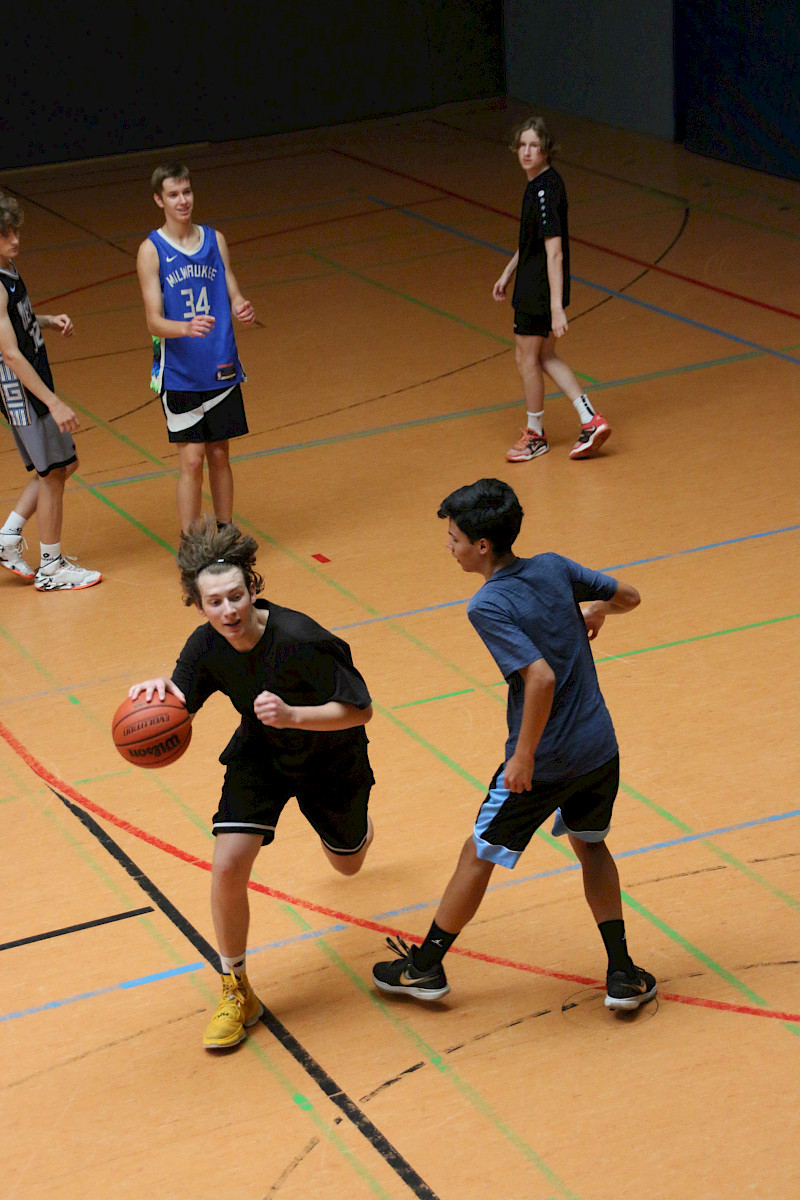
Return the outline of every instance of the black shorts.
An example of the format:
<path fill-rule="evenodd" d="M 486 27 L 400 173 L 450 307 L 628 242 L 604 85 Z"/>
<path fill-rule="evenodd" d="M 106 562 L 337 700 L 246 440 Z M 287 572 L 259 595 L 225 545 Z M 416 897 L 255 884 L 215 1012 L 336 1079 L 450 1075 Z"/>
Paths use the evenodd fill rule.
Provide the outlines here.
<path fill-rule="evenodd" d="M 581 841 L 600 842 L 607 836 L 619 783 L 619 754 L 587 775 L 559 781 L 534 781 L 531 790 L 523 793 L 511 793 L 504 785 L 503 775 L 504 765 L 499 768 L 492 780 L 475 822 L 473 837 L 479 858 L 513 869 L 538 828 L 555 812 L 555 820 L 552 832 L 556 836 L 570 834 Z"/>
<path fill-rule="evenodd" d="M 168 429 L 168 439 L 170 443 L 206 443 L 228 440 L 248 433 L 248 429 L 240 384 L 232 387 L 207 391 L 164 391 L 161 398 Z"/>
<path fill-rule="evenodd" d="M 532 314 L 515 309 L 514 333 L 523 336 L 531 336 L 548 337 L 551 331 L 551 314 L 542 315 Z"/>
<path fill-rule="evenodd" d="M 351 781 L 312 777 L 307 780 L 293 780 L 278 776 L 265 776 L 262 762 L 238 755 L 227 764 L 219 807 L 213 818 L 212 831 L 216 835 L 230 833 L 260 834 L 263 846 L 273 842 L 279 817 L 289 799 L 296 796 L 300 810 L 329 850 L 339 855 L 352 855 L 361 851 L 367 835 L 367 809 L 372 784 L 371 771 L 368 778 Z"/>

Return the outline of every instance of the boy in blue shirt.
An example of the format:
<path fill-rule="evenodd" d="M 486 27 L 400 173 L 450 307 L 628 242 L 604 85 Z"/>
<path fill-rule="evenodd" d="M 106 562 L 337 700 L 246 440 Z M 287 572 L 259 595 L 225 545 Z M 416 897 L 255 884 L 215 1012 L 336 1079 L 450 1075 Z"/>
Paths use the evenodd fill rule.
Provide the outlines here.
<path fill-rule="evenodd" d="M 504 763 L 498 768 L 424 942 L 419 948 L 388 939 L 398 958 L 374 965 L 373 979 L 379 990 L 437 1001 L 450 991 L 442 963 L 445 953 L 479 907 L 495 865 L 513 868 L 538 828 L 555 813 L 554 836 L 566 836 L 581 865 L 586 897 L 608 954 L 606 1007 L 634 1010 L 657 995 L 656 979 L 633 963 L 627 951 L 618 872 L 605 843 L 619 781 L 619 755 L 614 729 L 599 687 L 589 641 L 597 636 L 607 615 L 630 612 L 641 600 L 635 588 L 553 553 L 518 559 L 512 549 L 524 515 L 514 491 L 502 481 L 484 478 L 451 494 L 442 503 L 438 515 L 449 520 L 448 548 L 464 571 L 482 575 L 485 582 L 468 604 L 468 615 L 508 682 L 508 734 Z"/>

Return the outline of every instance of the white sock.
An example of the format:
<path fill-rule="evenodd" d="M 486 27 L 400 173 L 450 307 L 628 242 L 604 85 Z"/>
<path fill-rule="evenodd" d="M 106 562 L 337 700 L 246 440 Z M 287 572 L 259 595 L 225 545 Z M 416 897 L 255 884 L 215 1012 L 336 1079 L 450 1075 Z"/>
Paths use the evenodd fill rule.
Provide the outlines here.
<path fill-rule="evenodd" d="M 0 530 L 0 536 L 7 537 L 21 537 L 26 519 L 13 510 L 9 515 L 6 521 Z"/>
<path fill-rule="evenodd" d="M 51 545 L 40 543 L 41 560 L 40 567 L 43 568 L 53 565 L 61 556 L 61 541 Z"/>
<path fill-rule="evenodd" d="M 579 416 L 580 421 L 582 425 L 589 423 L 596 413 L 584 392 L 579 397 L 572 402 Z"/>
<path fill-rule="evenodd" d="M 221 969 L 223 974 L 230 975 L 232 974 L 239 978 L 245 973 L 246 961 L 246 952 L 230 958 L 220 955 Z"/>
<path fill-rule="evenodd" d="M 540 412 L 536 413 L 527 412 L 527 427 L 541 437 L 543 434 L 543 423 L 544 409 Z"/>

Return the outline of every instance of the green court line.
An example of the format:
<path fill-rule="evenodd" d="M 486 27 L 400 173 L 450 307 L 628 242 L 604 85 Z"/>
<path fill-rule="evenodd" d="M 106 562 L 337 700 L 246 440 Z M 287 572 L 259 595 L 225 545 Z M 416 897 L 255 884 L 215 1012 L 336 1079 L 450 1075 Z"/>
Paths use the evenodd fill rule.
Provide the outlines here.
<path fill-rule="evenodd" d="M 380 997 L 372 986 L 365 982 L 324 938 L 315 938 L 314 942 L 331 962 L 364 997 L 368 999 L 395 1028 L 412 1043 L 416 1052 L 422 1054 L 430 1066 L 448 1079 L 468 1102 L 474 1106 L 542 1175 L 551 1187 L 555 1187 L 564 1200 L 579 1200 L 545 1161 L 508 1123 L 476 1089 L 472 1087 L 438 1051 L 394 1012 Z M 302 931 L 310 931 L 314 927 L 290 905 L 280 905 Z"/>
<path fill-rule="evenodd" d="M 353 599 L 362 609 L 367 611 L 374 615 L 378 615 L 377 610 L 371 609 L 358 600 L 355 596 L 336 582 L 332 580 L 317 569 L 304 562 L 302 558 L 285 548 L 280 546 L 274 539 L 270 538 L 266 535 L 261 535 L 263 540 L 270 542 L 274 547 L 284 553 L 286 553 L 298 563 L 307 569 L 312 571 L 317 577 L 325 580 L 329 584 L 342 594 L 346 595 Z M 125 519 L 141 528 L 156 540 L 160 542 L 163 546 L 167 544 L 160 541 L 162 539 L 157 539 L 155 535 L 146 530 L 145 527 L 139 525 L 132 516 L 121 509 L 116 509 L 116 506 L 111 506 Z M 471 780 L 473 778 L 452 762 L 453 760 L 447 760 L 463 777 Z M 547 835 L 547 840 L 552 841 L 554 847 L 563 853 L 563 848 Z M 422 648 L 427 650 L 430 654 L 431 648 L 425 647 L 423 643 L 417 639 L 412 639 Z M 397 631 L 403 633 L 402 629 L 395 622 L 388 623 Z M 484 791 L 483 785 L 478 781 L 474 782 Z M 384 710 L 384 715 L 388 716 L 392 719 L 389 713 Z M 762 1005 L 767 1002 L 759 1001 Z M 440 657 L 440 661 L 446 661 Z M 90 486 L 88 490 L 93 491 Z M 116 431 L 112 431 L 116 436 Z M 240 525 L 245 523 L 240 521 Z M 719 969 L 724 971 L 724 968 Z M 669 928 L 665 926 L 665 929 Z M 102 499 L 101 495 L 99 498 Z M 436 752 L 434 747 L 434 752 Z M 680 935 L 675 936 L 680 937 Z"/>
<path fill-rule="evenodd" d="M 391 706 L 392 711 L 409 707 L 415 707 L 435 701 L 452 698 L 461 695 L 474 693 L 475 688 L 466 688 L 421 699 Z"/>
<path fill-rule="evenodd" d="M 83 862 L 87 864 L 101 883 L 128 909 L 136 908 L 136 903 L 120 884 L 111 876 L 94 856 L 74 835 L 71 828 L 64 823 L 57 808 L 51 808 L 48 802 L 54 798 L 48 788 L 33 788 L 26 779 L 17 774 L 12 766 L 4 769 L 20 792 L 20 797 L 33 804 L 40 814 L 59 834 Z M 135 918 L 136 922 L 145 929 L 170 962 L 176 965 L 186 965 L 186 960 L 169 941 L 149 916 L 145 915 Z"/>
<path fill-rule="evenodd" d="M 800 613 L 781 616 L 717 631 L 713 631 L 669 642 L 596 658 L 598 664 L 622 659 L 643 654 L 682 646 L 701 641 L 766 627 L 798 619 Z"/>
<path fill-rule="evenodd" d="M 489 338 L 511 348 L 515 345 L 514 341 L 465 320 L 452 313 L 441 309 L 360 272 L 337 263 L 316 251 L 308 250 L 304 253 L 316 260 L 333 267 L 338 271 L 396 297 L 435 315 L 441 317 L 481 335 Z M 591 376 L 575 372 L 580 377 L 596 387 L 598 381 Z"/>
<path fill-rule="evenodd" d="M 677 945 L 753 1003 L 761 1007 L 769 1007 L 769 1002 L 762 998 L 741 980 L 697 947 L 671 926 L 625 891 L 621 889 L 622 901 Z M 458 765 L 421 734 L 378 704 L 374 704 L 375 709 L 400 728 L 415 741 L 446 766 L 454 770 L 477 790 L 485 794 L 487 786 Z M 572 850 L 541 828 L 535 834 L 570 861 L 576 861 Z M 784 1027 L 796 1036 L 800 1036 L 800 1026 L 784 1022 Z M 742 866 L 733 856 L 726 856 L 732 865 Z M 712 849 L 714 843 L 703 841 Z"/>
<path fill-rule="evenodd" d="M 312 1102 L 296 1088 L 266 1051 L 252 1038 L 248 1038 L 244 1047 L 266 1067 L 295 1104 L 303 1110 L 314 1124 L 354 1170 L 367 1182 L 372 1192 L 382 1200 L 391 1200 L 391 1196 L 373 1176 L 351 1148 L 347 1146 L 335 1128 L 323 1118 Z M 9 767 L 8 772 L 12 780 L 67 843 L 92 870 L 98 878 L 123 905 L 129 908 L 135 907 L 134 901 L 91 853 L 77 840 L 72 831 L 62 820 L 58 811 L 36 803 L 34 797 L 44 792 L 53 799 L 49 789 L 33 789 Z M 149 916 L 140 916 L 135 919 L 174 965 L 187 966 L 186 959 L 169 941 Z M 213 1007 L 219 996 L 207 986 L 204 974 L 189 973 L 188 980 L 200 992 L 209 1006 Z"/>

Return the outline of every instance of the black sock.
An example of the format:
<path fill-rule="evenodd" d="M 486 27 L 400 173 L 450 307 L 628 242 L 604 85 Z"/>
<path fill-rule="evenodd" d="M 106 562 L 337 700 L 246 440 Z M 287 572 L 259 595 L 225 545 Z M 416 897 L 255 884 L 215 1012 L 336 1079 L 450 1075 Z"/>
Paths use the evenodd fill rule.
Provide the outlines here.
<path fill-rule="evenodd" d="M 624 921 L 620 918 L 599 923 L 598 927 L 604 943 L 608 957 L 608 972 L 620 970 L 629 974 L 633 973 L 634 965 L 629 955 L 626 942 Z"/>
<path fill-rule="evenodd" d="M 412 959 L 414 966 L 418 969 L 424 971 L 441 963 L 446 953 L 458 935 L 444 931 L 434 921 L 424 941 L 420 947 L 413 948 Z"/>

